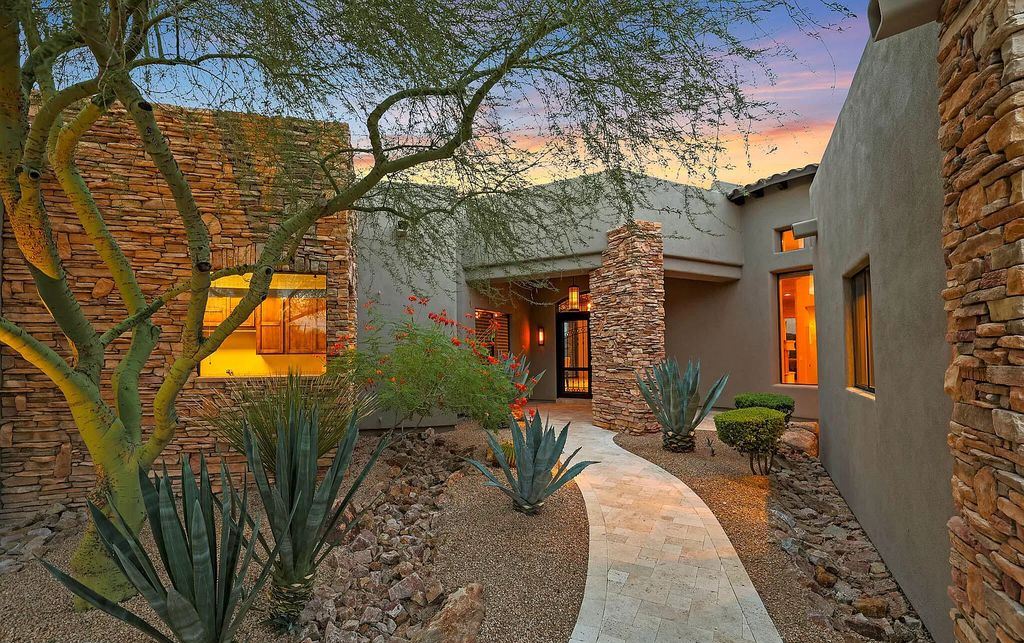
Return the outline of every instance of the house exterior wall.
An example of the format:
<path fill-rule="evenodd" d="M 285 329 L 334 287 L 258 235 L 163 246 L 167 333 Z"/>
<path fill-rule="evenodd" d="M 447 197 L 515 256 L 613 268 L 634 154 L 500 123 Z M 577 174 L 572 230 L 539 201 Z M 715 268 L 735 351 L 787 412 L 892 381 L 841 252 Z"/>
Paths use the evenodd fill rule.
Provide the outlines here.
<path fill-rule="evenodd" d="M 950 352 L 945 342 L 946 317 L 940 292 L 945 286 L 941 231 L 943 202 L 941 155 L 937 142 L 937 25 L 930 25 L 867 46 L 811 189 L 811 213 L 819 220 L 815 263 L 821 412 L 820 457 L 842 494 L 937 641 L 952 641 L 947 593 L 949 541 L 945 525 L 953 511 L 948 485 L 953 465 L 943 438 L 952 406 L 941 387 Z M 850 287 L 847 277 L 865 265 L 870 266 L 875 394 L 853 388 L 848 326 Z M 914 162 L 893 162 L 895 149 Z"/>
<path fill-rule="evenodd" d="M 661 224 L 667 271 L 677 266 L 699 278 L 718 279 L 738 278 L 743 257 L 738 230 L 739 211 L 726 199 L 722 189 L 704 189 L 652 177 L 644 177 L 639 189 L 643 190 L 643 199 L 631 214 L 634 221 L 647 221 Z M 580 213 L 581 225 L 569 234 L 574 237 L 570 256 L 565 256 L 565 247 L 546 243 L 544 230 L 523 231 L 522 238 L 531 240 L 524 249 L 533 260 L 525 260 L 513 266 L 489 263 L 487 257 L 476 257 L 469 251 L 464 259 L 467 276 L 472 279 L 500 279 L 543 276 L 555 277 L 588 272 L 601 265 L 601 255 L 608 247 L 607 232 L 621 226 L 623 222 L 616 203 L 600 203 L 591 211 Z"/>
<path fill-rule="evenodd" d="M 941 174 L 944 178 L 943 244 L 948 267 L 945 297 L 948 316 L 947 336 L 955 355 L 946 373 L 945 386 L 954 403 L 948 441 L 953 457 L 952 493 L 956 514 L 950 521 L 954 633 L 964 642 L 1024 640 L 1024 606 L 1020 600 L 1024 579 L 1024 407 L 1024 169 L 1024 90 L 1024 7 L 1017 0 L 948 0 L 942 6 L 938 49 L 939 141 L 944 154 Z"/>
<path fill-rule="evenodd" d="M 700 360 L 703 381 L 709 385 L 722 374 L 729 373 L 729 381 L 717 405 L 730 408 L 735 394 L 746 392 L 771 392 L 789 395 L 796 401 L 795 416 L 805 418 L 818 418 L 818 386 L 781 384 L 780 345 L 777 274 L 811 268 L 814 250 L 808 248 L 782 253 L 777 251 L 777 230 L 810 218 L 808 190 L 811 179 L 802 178 L 790 184 L 787 190 L 769 187 L 762 198 L 747 198 L 744 205 L 722 204 L 719 209 L 729 212 L 736 223 L 735 235 L 741 242 L 743 260 L 742 276 L 736 281 L 718 282 L 666 278 L 666 353 L 685 364 L 688 359 Z"/>
<path fill-rule="evenodd" d="M 279 162 L 238 143 L 241 132 L 226 122 L 230 115 L 193 111 L 158 109 L 157 116 L 187 177 L 211 234 L 214 269 L 254 261 L 270 224 L 285 203 L 272 169 Z M 73 506 L 82 504 L 95 479 L 90 458 L 59 392 L 41 373 L 5 346 L 0 351 L 3 380 L 0 397 L 0 516 L 13 519 L 60 502 Z M 122 112 L 115 110 L 92 129 L 80 146 L 79 167 L 111 229 L 136 269 L 141 288 L 149 299 L 190 276 L 185 235 L 169 192 Z M 52 175 L 45 175 L 43 189 L 57 242 L 72 288 L 90 319 L 102 330 L 125 316 L 118 294 Z M 328 344 L 355 331 L 355 275 L 348 213 L 342 213 L 319 222 L 303 241 L 291 271 L 327 273 L 327 320 Z M 66 356 L 69 347 L 39 300 L 7 221 L 3 223 L 2 314 Z M 192 409 L 199 401 L 231 380 L 193 378 L 183 391 L 177 406 L 181 422 L 178 435 L 165 452 L 163 460 L 175 465 L 181 453 L 206 455 L 215 470 L 223 456 L 238 470 L 243 460 L 216 443 Z M 161 339 L 140 380 L 144 409 L 148 409 L 173 355 L 178 352 L 187 298 L 179 298 L 157 313 L 153 319 L 163 330 Z M 245 129 L 251 136 L 256 126 L 311 146 L 322 137 L 324 124 L 246 119 Z M 307 178 L 292 196 L 315 197 L 308 178 L 317 175 L 315 163 L 295 158 L 295 169 Z M 102 377 L 108 394 L 110 373 L 127 345 L 127 337 L 114 343 Z M 334 125 L 333 134 L 348 140 L 347 127 Z"/>

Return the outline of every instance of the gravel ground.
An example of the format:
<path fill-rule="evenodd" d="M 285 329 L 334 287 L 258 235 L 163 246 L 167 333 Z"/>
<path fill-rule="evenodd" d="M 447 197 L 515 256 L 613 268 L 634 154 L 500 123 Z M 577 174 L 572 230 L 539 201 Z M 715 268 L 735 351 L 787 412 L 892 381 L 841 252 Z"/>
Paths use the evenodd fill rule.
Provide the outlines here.
<path fill-rule="evenodd" d="M 457 588 L 471 582 L 481 582 L 485 588 L 486 615 L 480 635 L 481 643 L 565 643 L 571 635 L 582 599 L 587 570 L 589 529 L 582 494 L 574 483 L 567 484 L 549 499 L 539 515 L 528 517 L 513 510 L 509 499 L 496 489 L 483 487 L 483 476 L 474 471 L 454 484 L 450 491 L 451 503 L 440 517 L 435 572 L 446 588 Z M 477 446 L 477 457 L 483 457 L 485 438 L 481 431 L 463 427 L 441 436 L 461 446 Z"/>
<path fill-rule="evenodd" d="M 40 564 L 28 564 L 19 572 L 0 575 L 0 643 L 134 643 L 148 640 L 135 629 L 97 610 L 78 613 L 73 612 L 73 595 L 58 582 Z M 255 609 L 249 613 L 238 634 L 238 641 L 246 643 L 266 643 L 291 640 L 278 637 L 262 623 L 261 604 L 263 599 L 258 599 Z M 66 572 L 70 566 L 69 561 L 78 542 L 77 538 L 71 537 L 56 545 L 44 558 Z M 141 616 L 151 624 L 161 627 L 160 621 L 142 598 L 137 596 L 123 604 L 129 610 Z M 354 470 L 364 464 L 376 443 L 377 437 L 367 436 L 357 445 L 352 466 Z M 374 486 L 387 476 L 387 467 L 376 465 L 356 498 L 366 498 L 373 493 Z M 143 531 L 143 541 L 157 562 L 156 548 L 148 534 L 148 530 Z M 259 497 L 254 488 L 250 495 L 251 511 L 262 511 Z M 162 572 L 159 562 L 156 569 Z"/>
<path fill-rule="evenodd" d="M 813 611 L 815 595 L 805 586 L 801 576 L 788 557 L 776 544 L 767 517 L 770 490 L 767 478 L 750 475 L 747 459 L 718 441 L 712 431 L 698 431 L 697 452 L 690 454 L 671 453 L 662 449 L 660 433 L 637 436 L 619 433 L 614 441 L 624 448 L 664 468 L 689 486 L 707 504 L 721 524 L 737 551 L 752 581 L 784 640 L 788 643 L 842 643 L 843 638 L 827 625 L 814 622 L 806 616 Z M 706 441 L 710 436 L 716 454 L 711 457 Z"/>
<path fill-rule="evenodd" d="M 78 613 L 73 612 L 73 596 L 39 564 L 30 564 L 18 572 L 0 577 L 0 642 L 9 643 L 133 643 L 150 640 L 136 630 L 97 610 Z M 239 634 L 239 640 L 248 643 L 269 643 L 277 639 L 272 632 L 262 625 L 256 612 L 251 611 Z M 70 538 L 60 543 L 45 556 L 46 560 L 66 571 L 78 539 Z M 144 599 L 138 596 L 122 605 L 162 630 L 161 624 Z M 143 540 L 149 550 L 156 551 L 146 532 Z"/>

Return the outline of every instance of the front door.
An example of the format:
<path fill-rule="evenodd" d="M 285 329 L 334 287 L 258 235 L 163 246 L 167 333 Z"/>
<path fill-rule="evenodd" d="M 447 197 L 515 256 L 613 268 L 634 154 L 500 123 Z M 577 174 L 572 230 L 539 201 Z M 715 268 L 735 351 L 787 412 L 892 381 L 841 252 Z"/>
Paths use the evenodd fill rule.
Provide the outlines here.
<path fill-rule="evenodd" d="M 591 397 L 591 373 L 589 323 L 589 312 L 559 312 L 556 319 L 558 360 L 557 365 L 558 397 L 578 397 L 587 398 Z"/>

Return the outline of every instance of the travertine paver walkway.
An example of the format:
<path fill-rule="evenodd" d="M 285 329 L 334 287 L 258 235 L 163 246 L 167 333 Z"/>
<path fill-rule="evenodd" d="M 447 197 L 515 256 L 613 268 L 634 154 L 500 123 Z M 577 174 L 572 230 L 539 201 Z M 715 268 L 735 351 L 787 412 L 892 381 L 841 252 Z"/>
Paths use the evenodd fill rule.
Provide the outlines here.
<path fill-rule="evenodd" d="M 615 445 L 613 432 L 593 427 L 575 408 L 550 405 L 541 411 L 555 423 L 571 422 L 568 452 L 583 447 L 577 458 L 601 461 L 576 478 L 585 500 L 590 526 L 590 545 L 588 577 L 580 614 L 570 643 L 668 642 L 699 643 L 754 641 L 758 643 L 781 643 L 781 638 L 726 534 L 707 506 L 692 490 L 665 470 Z"/>

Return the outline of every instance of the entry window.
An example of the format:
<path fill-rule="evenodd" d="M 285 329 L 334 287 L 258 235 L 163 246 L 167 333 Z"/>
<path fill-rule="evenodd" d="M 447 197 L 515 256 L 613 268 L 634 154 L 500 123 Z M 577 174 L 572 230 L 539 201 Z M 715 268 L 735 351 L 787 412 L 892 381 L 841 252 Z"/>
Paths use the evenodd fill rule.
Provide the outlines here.
<path fill-rule="evenodd" d="M 490 355 L 497 357 L 504 357 L 510 353 L 510 317 L 508 313 L 482 309 L 475 309 L 475 332 L 476 336 L 490 343 Z"/>
<path fill-rule="evenodd" d="M 251 377 L 285 375 L 291 370 L 308 375 L 317 375 L 326 372 L 326 275 L 316 275 L 278 273 L 273 276 L 267 297 L 245 321 L 227 337 L 218 349 L 200 364 L 200 374 L 205 377 Z M 227 318 L 249 289 L 251 274 L 221 278 L 213 282 L 204 321 L 205 332 L 209 333 Z"/>
<path fill-rule="evenodd" d="M 778 231 L 778 248 L 780 252 L 788 252 L 805 248 L 809 246 L 808 239 L 800 239 L 796 238 L 792 228 L 787 228 L 782 230 Z"/>
<path fill-rule="evenodd" d="M 871 392 L 875 391 L 872 337 L 872 307 L 870 273 L 869 268 L 866 267 L 850 278 L 851 285 L 850 312 L 852 340 L 853 383 L 855 387 Z"/>
<path fill-rule="evenodd" d="M 812 272 L 807 271 L 778 275 L 778 294 L 781 359 L 781 383 L 817 385 L 817 356 L 814 284 Z"/>

